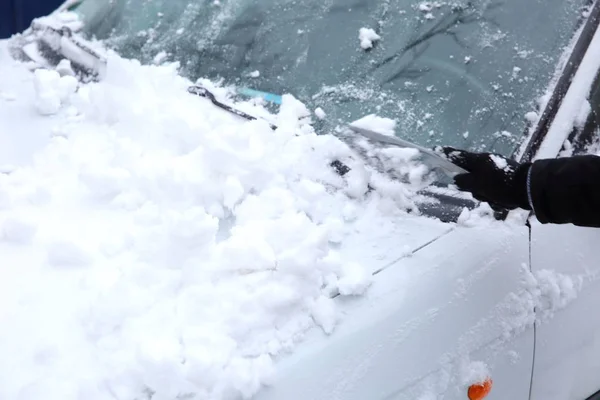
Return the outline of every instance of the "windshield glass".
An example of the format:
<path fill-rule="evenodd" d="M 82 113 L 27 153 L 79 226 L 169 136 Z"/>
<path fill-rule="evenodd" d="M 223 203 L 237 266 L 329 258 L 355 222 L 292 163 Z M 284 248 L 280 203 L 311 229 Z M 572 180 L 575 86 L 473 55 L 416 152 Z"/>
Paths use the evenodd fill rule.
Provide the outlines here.
<path fill-rule="evenodd" d="M 572 37 L 581 17 L 585 0 L 434 1 L 384 0 L 86 0 L 77 10 L 84 18 L 86 35 L 104 40 L 123 55 L 149 63 L 165 60 L 181 62 L 181 73 L 193 80 L 206 77 L 223 81 L 240 89 L 254 89 L 275 94 L 291 93 L 313 109 L 320 106 L 327 116 L 318 128 L 325 130 L 338 124 L 351 122 L 371 113 L 396 120 L 398 136 L 429 147 L 439 144 L 510 154 L 520 142 L 526 129 L 526 114 L 536 109 L 535 102 L 547 87 L 562 53 Z M 371 42 L 358 40 L 361 27 L 374 30 L 363 32 L 363 39 L 376 38 Z"/>

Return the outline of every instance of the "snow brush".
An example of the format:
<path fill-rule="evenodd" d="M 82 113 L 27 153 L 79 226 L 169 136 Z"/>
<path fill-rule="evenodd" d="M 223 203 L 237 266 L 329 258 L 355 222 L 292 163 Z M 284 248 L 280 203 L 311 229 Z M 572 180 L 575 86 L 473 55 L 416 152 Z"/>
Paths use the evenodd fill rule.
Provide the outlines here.
<path fill-rule="evenodd" d="M 403 148 L 412 148 L 418 150 L 422 155 L 428 159 L 428 164 L 433 167 L 439 167 L 448 177 L 452 178 L 459 174 L 467 173 L 469 172 L 453 163 L 434 151 L 403 139 L 390 135 L 383 134 L 360 126 L 349 124 L 348 128 L 354 132 L 371 141 L 374 142 L 386 145 L 390 145 Z"/>
<path fill-rule="evenodd" d="M 453 163 L 440 154 L 432 150 L 392 135 L 386 135 L 364 127 L 350 124 L 343 134 L 335 135 L 360 154 L 364 152 L 364 148 L 355 143 L 356 138 L 349 134 L 350 131 L 369 141 L 385 145 L 390 145 L 405 148 L 412 148 L 417 150 L 427 159 L 430 166 L 438 168 L 451 179 L 458 174 L 468 173 L 469 172 Z M 193 85 L 186 90 L 191 94 L 206 98 L 216 106 L 228 112 L 236 115 L 247 120 L 258 120 L 258 118 L 217 100 L 213 93 L 201 86 L 197 85 Z M 352 169 L 339 160 L 333 160 L 330 165 L 338 175 L 344 176 Z M 489 203 L 491 208 L 494 210 L 497 219 L 504 219 L 508 211 L 495 204 Z M 271 129 L 276 130 L 277 126 L 273 124 L 269 123 Z M 369 184 L 369 191 L 373 189 Z"/>

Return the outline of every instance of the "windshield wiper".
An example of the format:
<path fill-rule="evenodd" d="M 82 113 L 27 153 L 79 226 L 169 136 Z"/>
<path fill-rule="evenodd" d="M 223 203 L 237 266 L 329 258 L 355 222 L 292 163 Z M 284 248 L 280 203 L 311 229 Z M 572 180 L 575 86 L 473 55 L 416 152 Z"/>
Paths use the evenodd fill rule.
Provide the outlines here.
<path fill-rule="evenodd" d="M 192 85 L 187 90 L 188 92 L 195 95 L 206 98 L 211 101 L 212 104 L 224 110 L 247 120 L 257 120 L 259 119 L 245 112 L 228 105 L 217 100 L 213 93 L 201 86 L 197 85 Z M 338 175 L 343 176 L 351 170 L 347 165 L 338 160 L 334 160 L 329 164 L 335 170 Z M 277 126 L 267 121 L 267 122 L 272 130 L 276 130 Z"/>

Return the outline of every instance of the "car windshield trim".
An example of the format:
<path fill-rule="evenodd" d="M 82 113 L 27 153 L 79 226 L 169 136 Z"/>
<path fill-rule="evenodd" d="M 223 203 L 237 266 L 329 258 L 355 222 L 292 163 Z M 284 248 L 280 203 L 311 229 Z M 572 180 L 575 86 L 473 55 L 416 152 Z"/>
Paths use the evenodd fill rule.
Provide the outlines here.
<path fill-rule="evenodd" d="M 582 24 L 571 48 L 567 50 L 568 54 L 568 59 L 565 63 L 563 68 L 558 72 L 558 78 L 552 89 L 551 96 L 547 103 L 542 110 L 540 118 L 535 127 L 527 139 L 520 148 L 516 149 L 512 157 L 522 162 L 530 162 L 534 158 L 540 147 L 562 104 L 564 98 L 570 87 L 574 77 L 580 67 L 584 57 L 600 24 L 600 2 L 594 2 L 587 18 Z"/>

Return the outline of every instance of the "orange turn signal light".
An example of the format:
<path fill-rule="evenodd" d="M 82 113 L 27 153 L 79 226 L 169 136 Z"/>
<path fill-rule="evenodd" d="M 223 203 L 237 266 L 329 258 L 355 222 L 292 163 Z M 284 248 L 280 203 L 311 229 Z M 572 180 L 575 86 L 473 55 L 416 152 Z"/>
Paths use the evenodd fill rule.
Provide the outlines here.
<path fill-rule="evenodd" d="M 468 396 L 469 400 L 481 400 L 485 398 L 490 392 L 492 388 L 492 380 L 489 378 L 482 383 L 472 384 L 468 389 Z"/>

